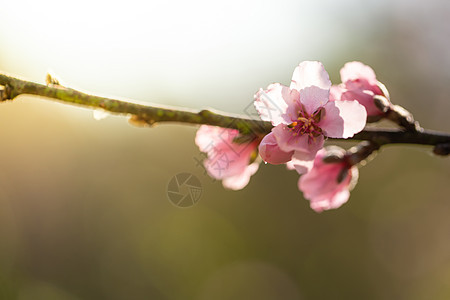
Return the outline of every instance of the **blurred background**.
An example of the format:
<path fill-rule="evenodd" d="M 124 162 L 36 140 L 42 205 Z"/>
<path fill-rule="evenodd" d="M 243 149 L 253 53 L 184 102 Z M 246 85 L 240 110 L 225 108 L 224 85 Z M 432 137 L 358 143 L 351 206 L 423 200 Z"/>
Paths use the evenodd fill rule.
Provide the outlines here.
<path fill-rule="evenodd" d="M 97 122 L 89 110 L 34 97 L 23 97 L 0 105 L 0 299 L 293 299 L 450 299 L 450 160 L 430 155 L 430 148 L 417 146 L 388 146 L 360 172 L 360 179 L 347 204 L 337 210 L 316 214 L 297 189 L 298 174 L 281 166 L 263 165 L 243 191 L 228 191 L 205 175 L 195 159 L 202 156 L 194 143 L 196 127 L 172 124 L 143 129 L 130 126 L 124 117 L 112 116 Z M 255 91 L 273 82 L 289 83 L 293 69 L 303 60 L 322 60 L 334 84 L 340 82 L 339 71 L 346 61 L 360 60 L 374 68 L 378 79 L 388 87 L 393 102 L 409 109 L 425 128 L 450 131 L 450 1 L 358 1 L 354 0 L 330 1 L 208 1 L 204 0 L 126 1 L 1 1 L 0 36 L 0 70 L 43 83 L 47 70 L 53 70 L 68 86 L 97 94 L 192 108 L 211 108 L 242 114 L 252 101 Z M 204 190 L 197 204 L 188 208 L 175 207 L 167 198 L 167 186 L 171 178 L 182 171 L 196 175 Z"/>

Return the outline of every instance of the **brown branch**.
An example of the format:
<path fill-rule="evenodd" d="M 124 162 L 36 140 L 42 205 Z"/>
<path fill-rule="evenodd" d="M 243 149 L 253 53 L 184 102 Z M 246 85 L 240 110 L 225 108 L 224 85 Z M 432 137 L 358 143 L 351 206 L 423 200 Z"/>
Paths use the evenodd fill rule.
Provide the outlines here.
<path fill-rule="evenodd" d="M 253 133 L 260 135 L 267 134 L 273 127 L 271 123 L 259 120 L 255 120 L 243 115 L 233 115 L 207 110 L 194 111 L 183 108 L 165 107 L 148 104 L 143 104 L 91 95 L 59 85 L 59 81 L 47 75 L 48 85 L 39 84 L 0 73 L 0 101 L 11 100 L 20 95 L 29 94 L 54 99 L 70 104 L 93 108 L 102 109 L 111 113 L 130 116 L 132 121 L 152 125 L 163 122 L 172 122 L 196 124 L 204 124 L 239 130 L 243 134 Z M 366 129 L 347 140 L 368 140 L 379 145 L 392 144 L 412 144 L 431 145 L 435 146 L 435 154 L 449 155 L 450 134 L 428 130 L 418 131 L 412 131 L 393 129 Z"/>

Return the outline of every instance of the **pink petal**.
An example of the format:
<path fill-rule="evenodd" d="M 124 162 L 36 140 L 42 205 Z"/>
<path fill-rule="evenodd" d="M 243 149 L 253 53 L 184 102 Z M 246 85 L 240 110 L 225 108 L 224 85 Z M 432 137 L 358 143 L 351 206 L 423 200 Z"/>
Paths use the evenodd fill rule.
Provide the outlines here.
<path fill-rule="evenodd" d="M 292 160 L 286 163 L 286 168 L 289 170 L 293 170 L 297 169 L 295 167 L 295 165 L 292 161 Z"/>
<path fill-rule="evenodd" d="M 259 163 L 255 162 L 247 166 L 244 171 L 234 176 L 227 177 L 222 180 L 222 183 L 224 187 L 232 190 L 239 190 L 243 188 L 249 183 L 250 177 L 254 174 L 255 174 L 259 167 Z"/>
<path fill-rule="evenodd" d="M 374 95 L 372 91 L 366 90 L 349 90 L 351 91 L 347 91 L 342 94 L 341 100 L 355 100 L 357 101 L 366 108 L 367 114 L 368 116 L 372 116 L 381 115 L 384 113 L 381 111 L 375 106 L 374 101 Z"/>
<path fill-rule="evenodd" d="M 196 144 L 202 152 L 208 152 L 212 146 L 216 146 L 220 144 L 226 144 L 230 147 L 243 147 L 238 144 L 232 143 L 233 139 L 239 134 L 239 131 L 235 129 L 231 129 L 214 126 L 205 125 L 201 125 L 197 131 L 195 139 Z"/>
<path fill-rule="evenodd" d="M 294 71 L 290 87 L 292 89 L 300 90 L 306 87 L 315 86 L 325 90 L 329 90 L 331 86 L 331 82 L 327 73 L 324 67 L 321 62 L 315 61 L 305 61 L 299 64 Z"/>
<path fill-rule="evenodd" d="M 204 165 L 210 176 L 216 179 L 221 179 L 241 173 L 247 166 L 250 160 L 250 156 L 257 146 L 257 142 L 256 141 L 249 144 L 241 144 L 233 143 L 233 139 L 239 134 L 237 130 L 218 127 L 214 126 L 202 125 L 197 132 L 195 142 L 201 151 L 206 153 L 208 157 L 204 162 Z"/>
<path fill-rule="evenodd" d="M 347 62 L 344 66 L 340 71 L 341 79 L 343 83 L 354 80 L 362 80 L 366 81 L 369 85 L 376 85 L 377 81 L 375 73 L 371 67 L 365 65 L 360 62 L 355 61 L 353 62 Z"/>
<path fill-rule="evenodd" d="M 356 101 L 330 101 L 324 106 L 325 110 L 325 115 L 319 123 L 320 128 L 324 131 L 327 137 L 338 138 L 348 138 L 361 131 L 365 127 L 367 114 L 364 107 Z"/>
<path fill-rule="evenodd" d="M 294 152 L 293 151 L 289 152 L 285 152 L 280 149 L 272 132 L 263 138 L 259 146 L 259 153 L 261 157 L 265 162 L 276 165 L 277 164 L 282 164 L 290 161 Z"/>
<path fill-rule="evenodd" d="M 300 91 L 300 101 L 304 106 L 307 113 L 311 115 L 318 109 L 326 104 L 329 100 L 329 90 L 320 88 L 315 86 L 306 87 Z"/>
<path fill-rule="evenodd" d="M 341 97 L 342 93 L 345 91 L 345 87 L 342 85 L 332 85 L 330 89 L 330 101 L 342 100 Z"/>
<path fill-rule="evenodd" d="M 295 151 L 294 156 L 293 154 L 292 159 L 289 163 L 288 168 L 291 169 L 295 169 L 299 174 L 303 174 L 308 172 L 313 166 L 315 155 L 312 153 L 303 152 L 299 151 Z"/>
<path fill-rule="evenodd" d="M 313 165 L 309 172 L 301 176 L 298 182 L 298 187 L 303 193 L 305 198 L 309 200 L 311 208 L 317 212 L 325 210 L 337 208 L 339 207 L 348 200 L 350 194 L 350 190 L 357 181 L 358 171 L 356 167 L 352 167 L 342 182 L 338 182 L 337 179 L 342 170 L 349 167 L 344 163 L 326 163 L 322 160 L 324 156 L 332 150 L 329 148 L 325 148 L 318 152 Z M 346 151 L 341 148 L 334 147 L 333 152 L 339 151 L 343 153 Z"/>
<path fill-rule="evenodd" d="M 335 209 L 338 208 L 348 201 L 350 194 L 349 190 L 345 189 L 344 189 L 337 192 L 331 198 L 327 199 L 312 201 L 310 203 L 310 207 L 315 211 L 319 213 L 325 210 Z"/>
<path fill-rule="evenodd" d="M 315 154 L 318 150 L 322 148 L 325 139 L 321 135 L 315 138 L 311 138 L 310 136 L 306 135 L 300 135 L 294 136 L 292 131 L 284 124 L 280 124 L 272 129 L 278 145 L 281 150 L 285 152 L 298 151 Z"/>
<path fill-rule="evenodd" d="M 212 177 L 219 180 L 242 173 L 247 166 L 250 160 L 250 155 L 239 155 L 233 152 L 220 152 L 210 160 L 209 158 L 204 161 L 204 165 L 207 170 L 208 174 Z"/>
<path fill-rule="evenodd" d="M 292 97 L 296 97 L 296 93 L 291 95 L 291 91 L 289 88 L 278 83 L 269 85 L 268 90 L 263 90 L 261 89 L 256 93 L 255 98 L 254 105 L 262 120 L 266 121 L 270 121 L 275 126 L 281 123 L 285 123 L 289 124 L 290 119 L 286 122 L 283 117 L 284 113 L 285 114 L 289 104 L 293 102 Z"/>
<path fill-rule="evenodd" d="M 298 185 L 299 189 L 303 192 L 305 198 L 312 200 L 329 194 L 333 192 L 339 188 L 339 182 L 338 184 L 337 179 L 339 172 L 343 169 L 343 164 L 339 163 L 331 164 L 326 164 L 320 161 L 320 165 L 317 165 L 317 158 L 314 163 L 313 168 L 307 173 L 301 176 L 299 180 Z"/>
<path fill-rule="evenodd" d="M 222 179 L 242 173 L 247 167 L 250 161 L 250 159 L 257 146 L 256 142 L 249 144 L 238 144 L 232 143 L 233 147 L 230 147 L 228 143 L 218 144 L 213 151 L 208 152 L 208 158 L 203 162 L 210 176 L 216 179 Z"/>
<path fill-rule="evenodd" d="M 297 121 L 298 115 L 299 117 L 299 111 L 303 110 L 300 100 L 300 92 L 296 90 L 291 90 L 292 95 L 296 95 L 296 101 L 293 101 L 289 104 L 285 114 L 283 116 L 284 120 L 288 121 L 290 122 L 285 122 L 285 124 L 289 124 L 295 121 Z"/>

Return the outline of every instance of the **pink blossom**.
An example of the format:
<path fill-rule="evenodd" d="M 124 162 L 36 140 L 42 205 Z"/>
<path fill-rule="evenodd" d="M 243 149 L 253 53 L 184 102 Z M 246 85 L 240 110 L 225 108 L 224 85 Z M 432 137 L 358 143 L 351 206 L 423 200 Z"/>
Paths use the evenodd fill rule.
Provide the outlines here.
<path fill-rule="evenodd" d="M 207 153 L 207 159 L 204 160 L 204 165 L 206 170 L 210 176 L 216 179 L 221 180 L 224 187 L 235 190 L 243 189 L 248 183 L 251 177 L 258 169 L 259 163 L 253 161 L 257 155 L 257 148 L 259 143 L 259 139 L 254 139 L 246 143 L 236 143 L 232 141 L 239 135 L 238 130 L 232 129 L 228 129 L 212 126 L 202 125 L 197 132 L 195 142 L 201 151 Z"/>
<path fill-rule="evenodd" d="M 335 209 L 346 203 L 350 195 L 350 191 L 356 183 L 358 178 L 358 168 L 350 165 L 344 161 L 325 163 L 323 158 L 332 151 L 334 155 L 337 154 L 343 156 L 345 150 L 338 147 L 328 147 L 319 151 L 316 156 L 312 167 L 309 172 L 301 176 L 298 183 L 298 187 L 303 193 L 304 197 L 310 201 L 311 208 L 317 212 L 321 212 L 324 210 Z"/>
<path fill-rule="evenodd" d="M 259 146 L 259 153 L 261 157 L 264 161 L 274 165 L 279 164 L 283 164 L 291 161 L 294 151 L 286 152 L 282 151 L 278 146 L 274 134 L 271 132 L 264 137 L 261 142 Z"/>
<path fill-rule="evenodd" d="M 256 173 L 259 167 L 260 163 L 258 162 L 253 162 L 245 167 L 242 172 L 236 175 L 228 177 L 224 177 L 222 181 L 223 186 L 226 188 L 233 190 L 239 190 L 243 188 L 249 183 L 250 179 L 251 176 Z"/>
<path fill-rule="evenodd" d="M 273 137 L 270 144 L 266 144 L 263 153 L 263 159 L 273 159 L 277 160 L 284 156 L 279 153 L 292 153 L 300 160 L 312 160 L 317 151 L 322 148 L 325 137 L 340 138 L 349 138 L 363 129 L 366 123 L 366 109 L 356 101 L 343 101 L 339 100 L 329 101 L 331 83 L 328 75 L 321 63 L 312 61 L 304 61 L 294 71 L 290 87 L 277 83 L 269 85 L 267 90 L 260 90 L 255 96 L 255 106 L 262 120 L 269 121 L 275 126 L 272 130 Z"/>
<path fill-rule="evenodd" d="M 333 100 L 356 100 L 366 108 L 368 116 L 379 116 L 384 113 L 376 107 L 374 103 L 374 95 L 382 95 L 386 96 L 380 88 L 375 73 L 372 68 L 359 62 L 355 61 L 353 62 L 346 63 L 340 72 L 342 84 L 332 87 L 330 98 Z"/>

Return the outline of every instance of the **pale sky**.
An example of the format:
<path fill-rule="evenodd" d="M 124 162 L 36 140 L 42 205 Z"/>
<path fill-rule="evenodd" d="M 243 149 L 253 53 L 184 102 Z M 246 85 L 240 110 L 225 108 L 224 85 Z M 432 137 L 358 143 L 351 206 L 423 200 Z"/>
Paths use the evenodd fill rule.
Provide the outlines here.
<path fill-rule="evenodd" d="M 335 56 L 356 40 L 365 38 L 363 30 L 369 30 L 380 21 L 380 17 L 388 8 L 397 9 L 412 5 L 401 1 L 305 1 L 283 0 L 278 1 L 256 0 L 244 1 L 240 0 L 220 1 L 201 0 L 121 1 L 56 1 L 52 0 L 34 1 L 6 1 L 1 5 L 0 48 L 0 65 L 4 71 L 43 83 L 47 70 L 51 70 L 72 87 L 99 94 L 126 97 L 142 101 L 185 106 L 196 108 L 209 107 L 236 112 L 240 112 L 252 101 L 254 92 L 273 82 L 288 83 L 295 65 L 304 60 L 321 60 L 327 65 Z M 364 45 L 360 45 L 354 50 L 364 52 Z"/>

